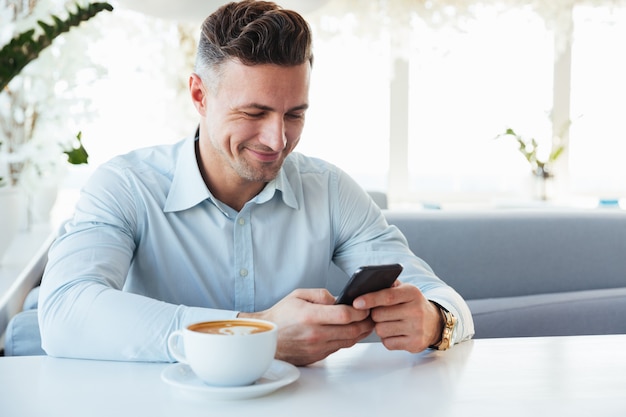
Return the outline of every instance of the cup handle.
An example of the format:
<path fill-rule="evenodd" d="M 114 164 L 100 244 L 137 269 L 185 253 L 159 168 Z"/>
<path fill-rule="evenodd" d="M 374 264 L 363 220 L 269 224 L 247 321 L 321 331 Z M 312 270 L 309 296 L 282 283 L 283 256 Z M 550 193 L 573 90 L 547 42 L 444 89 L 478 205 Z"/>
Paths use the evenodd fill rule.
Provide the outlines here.
<path fill-rule="evenodd" d="M 188 362 L 184 352 L 180 349 L 178 341 L 183 335 L 182 330 L 177 330 L 173 332 L 168 336 L 168 349 L 170 353 L 177 361 L 181 363 L 188 364 Z"/>

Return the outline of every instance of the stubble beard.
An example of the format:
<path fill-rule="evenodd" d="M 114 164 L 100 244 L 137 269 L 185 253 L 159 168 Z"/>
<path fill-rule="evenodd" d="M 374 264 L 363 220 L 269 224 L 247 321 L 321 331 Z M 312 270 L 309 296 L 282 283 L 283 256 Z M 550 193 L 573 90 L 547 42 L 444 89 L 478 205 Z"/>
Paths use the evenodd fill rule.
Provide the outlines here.
<path fill-rule="evenodd" d="M 250 182 L 268 183 L 276 178 L 282 166 L 282 160 L 280 163 L 276 162 L 261 163 L 259 168 L 259 164 L 252 164 L 244 158 L 233 161 L 231 165 L 237 174 L 243 179 Z"/>

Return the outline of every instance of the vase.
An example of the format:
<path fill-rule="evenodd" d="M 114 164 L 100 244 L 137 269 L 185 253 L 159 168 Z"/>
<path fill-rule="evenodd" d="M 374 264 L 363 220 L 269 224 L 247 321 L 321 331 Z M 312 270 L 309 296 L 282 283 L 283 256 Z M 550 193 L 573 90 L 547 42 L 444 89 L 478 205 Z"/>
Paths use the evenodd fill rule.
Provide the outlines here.
<path fill-rule="evenodd" d="M 548 176 L 538 175 L 532 174 L 530 180 L 530 187 L 531 199 L 537 201 L 549 201 L 553 197 L 554 191 L 554 178 L 552 175 Z"/>
<path fill-rule="evenodd" d="M 18 232 L 25 216 L 26 208 L 24 194 L 22 190 L 18 188 L 9 186 L 0 187 L 0 265 L 4 263 L 4 256 L 6 251 L 10 246 L 15 236 Z"/>

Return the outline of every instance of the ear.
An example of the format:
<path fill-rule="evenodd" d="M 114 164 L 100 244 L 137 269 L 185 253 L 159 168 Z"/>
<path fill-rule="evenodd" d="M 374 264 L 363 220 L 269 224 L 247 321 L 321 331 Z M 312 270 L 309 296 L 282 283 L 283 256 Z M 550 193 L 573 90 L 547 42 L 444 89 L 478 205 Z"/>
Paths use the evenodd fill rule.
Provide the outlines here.
<path fill-rule="evenodd" d="M 206 90 L 201 78 L 198 74 L 192 73 L 189 78 L 189 88 L 192 101 L 194 106 L 200 115 L 204 116 L 206 112 Z"/>

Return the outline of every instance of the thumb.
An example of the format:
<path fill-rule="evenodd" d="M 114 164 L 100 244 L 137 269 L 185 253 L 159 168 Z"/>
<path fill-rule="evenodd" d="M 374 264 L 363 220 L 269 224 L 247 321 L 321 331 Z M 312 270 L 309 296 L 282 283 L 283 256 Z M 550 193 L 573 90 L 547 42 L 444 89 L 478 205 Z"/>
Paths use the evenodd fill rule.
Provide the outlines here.
<path fill-rule="evenodd" d="M 312 289 L 298 289 L 293 291 L 292 294 L 296 297 L 309 302 L 317 304 L 330 305 L 335 303 L 335 298 L 327 289 L 323 288 L 316 288 Z"/>

